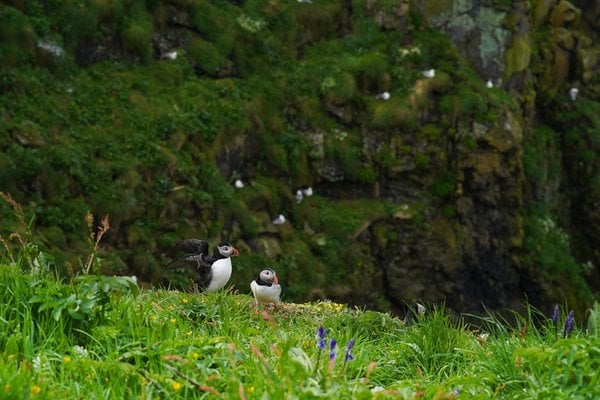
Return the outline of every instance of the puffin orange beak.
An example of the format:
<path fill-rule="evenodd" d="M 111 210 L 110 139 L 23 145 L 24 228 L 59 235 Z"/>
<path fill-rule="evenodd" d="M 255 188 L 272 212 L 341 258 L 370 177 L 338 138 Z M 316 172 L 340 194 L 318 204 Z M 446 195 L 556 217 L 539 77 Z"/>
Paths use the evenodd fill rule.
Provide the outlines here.
<path fill-rule="evenodd" d="M 233 248 L 233 251 L 232 256 L 239 256 L 239 251 L 235 248 Z"/>
<path fill-rule="evenodd" d="M 274 283 L 277 284 L 278 284 L 278 278 L 276 274 L 274 274 Z"/>

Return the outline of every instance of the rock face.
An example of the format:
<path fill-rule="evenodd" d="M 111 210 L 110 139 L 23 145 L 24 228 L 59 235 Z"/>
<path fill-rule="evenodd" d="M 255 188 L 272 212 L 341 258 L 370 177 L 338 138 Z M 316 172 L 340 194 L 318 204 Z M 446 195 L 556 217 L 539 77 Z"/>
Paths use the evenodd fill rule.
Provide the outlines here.
<path fill-rule="evenodd" d="M 498 9 L 492 1 L 465 0 L 455 1 L 439 1 L 416 2 L 415 7 L 419 8 L 425 17 L 432 26 L 448 34 L 457 47 L 469 60 L 480 74 L 481 76 L 496 80 L 501 77 L 506 68 L 504 57 L 512 33 L 503 23 L 510 13 L 518 13 L 522 15 L 523 11 L 519 10 L 529 2 L 515 2 L 512 10 Z M 519 21 L 517 29 L 522 33 L 527 33 L 527 19 L 523 18 Z"/>
<path fill-rule="evenodd" d="M 181 237 L 229 238 L 242 252 L 233 281 L 245 288 L 259 265 L 275 263 L 291 301 L 327 297 L 340 301 L 401 312 L 410 304 L 445 301 L 450 308 L 464 312 L 482 312 L 482 304 L 493 310 L 519 309 L 527 299 L 542 310 L 567 300 L 580 314 L 600 287 L 600 188 L 600 117 L 600 7 L 597 1 L 401 0 L 344 0 L 310 4 L 291 2 L 145 2 L 152 5 L 111 22 L 112 2 L 92 2 L 95 7 L 79 6 L 75 11 L 93 16 L 99 30 L 93 34 L 65 39 L 64 57 L 85 72 L 59 95 L 60 100 L 29 103 L 21 98 L 33 99 L 44 89 L 21 90 L 9 73 L 1 84 L 21 106 L 0 112 L 9 137 L 0 141 L 0 183 L 36 200 L 45 241 L 63 248 L 72 243 L 77 224 L 66 225 L 62 209 L 80 210 L 93 203 L 97 214 L 110 213 L 113 228 L 107 238 L 118 268 L 149 280 L 160 280 L 168 247 Z M 114 127 L 124 142 L 111 142 L 106 152 L 96 149 L 93 132 L 112 132 Z M 87 92 L 95 79 L 104 79 L 106 108 L 100 108 Z M 42 118 L 28 115 L 48 105 L 58 108 Z M 315 194 L 296 199 L 297 190 L 311 186 Z M 20 172 L 15 167 L 23 158 L 32 162 Z M 20 182 L 11 180 L 17 171 L 28 178 Z M 101 64 L 126 60 L 116 69 Z M 105 13 L 95 16 L 95 8 L 105 5 Z M 87 159 L 78 159 L 82 142 Z M 272 223 L 282 213 L 286 222 Z M 176 50 L 177 58 L 163 57 Z M 85 198 L 90 191 L 102 196 Z M 245 186 L 232 185 L 239 178 Z"/>

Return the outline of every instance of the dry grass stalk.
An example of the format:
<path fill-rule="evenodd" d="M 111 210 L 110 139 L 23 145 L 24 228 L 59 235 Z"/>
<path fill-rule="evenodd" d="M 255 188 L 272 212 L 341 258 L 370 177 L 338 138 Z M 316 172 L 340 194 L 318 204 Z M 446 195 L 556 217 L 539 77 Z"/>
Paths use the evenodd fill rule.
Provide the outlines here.
<path fill-rule="evenodd" d="M 100 242 L 105 233 L 110 229 L 109 218 L 108 214 L 104 216 L 100 223 L 100 226 L 97 227 L 97 231 L 94 233 L 93 226 L 93 215 L 88 211 L 85 217 L 85 221 L 88 228 L 90 232 L 88 239 L 88 243 L 90 247 L 91 252 L 87 260 L 83 270 L 84 274 L 88 274 L 90 271 L 96 257 L 99 247 Z"/>

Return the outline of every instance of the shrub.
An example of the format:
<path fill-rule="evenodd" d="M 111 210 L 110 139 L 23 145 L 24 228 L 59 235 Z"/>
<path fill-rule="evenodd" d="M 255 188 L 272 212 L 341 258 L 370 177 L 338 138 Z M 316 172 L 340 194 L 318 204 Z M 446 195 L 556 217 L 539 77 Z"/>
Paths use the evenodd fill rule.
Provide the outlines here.
<path fill-rule="evenodd" d="M 446 172 L 439 177 L 431 186 L 430 189 L 431 193 L 440 198 L 444 198 L 448 197 L 452 195 L 456 186 L 457 178 L 456 174 L 450 172 Z"/>
<path fill-rule="evenodd" d="M 31 61 L 35 53 L 36 43 L 36 35 L 26 17 L 18 11 L 12 8 L 5 7 L 0 14 L 0 64 L 4 67 L 11 67 L 23 64 Z"/>
<path fill-rule="evenodd" d="M 217 48 L 211 43 L 199 38 L 193 40 L 190 44 L 188 49 L 190 57 L 198 68 L 203 72 L 210 75 L 215 74 L 219 69 L 225 58 Z"/>
<path fill-rule="evenodd" d="M 380 90 L 383 85 L 389 80 L 389 75 L 386 74 L 389 67 L 386 56 L 378 52 L 372 52 L 359 58 L 357 64 L 353 69 L 359 88 L 365 92 L 370 92 Z"/>
<path fill-rule="evenodd" d="M 152 36 L 152 24 L 147 19 L 141 19 L 139 20 L 131 20 L 125 23 L 125 25 L 121 34 L 121 41 L 124 48 L 134 56 L 145 62 L 150 60 L 152 49 L 151 34 Z"/>

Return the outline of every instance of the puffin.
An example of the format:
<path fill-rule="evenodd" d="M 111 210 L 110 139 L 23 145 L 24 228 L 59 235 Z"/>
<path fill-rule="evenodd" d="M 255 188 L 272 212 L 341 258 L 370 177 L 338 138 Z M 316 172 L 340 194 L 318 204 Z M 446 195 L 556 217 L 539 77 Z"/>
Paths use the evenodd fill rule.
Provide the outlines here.
<path fill-rule="evenodd" d="M 218 243 L 214 250 L 212 255 L 209 254 L 209 245 L 206 241 L 192 238 L 183 240 L 176 244 L 176 248 L 185 254 L 167 264 L 167 266 L 177 263 L 179 266 L 182 262 L 193 267 L 196 274 L 195 281 L 203 292 L 212 292 L 221 289 L 226 285 L 230 278 L 232 273 L 232 267 L 231 256 L 239 256 L 239 251 L 228 242 L 224 241 Z"/>
<path fill-rule="evenodd" d="M 276 273 L 272 268 L 264 268 L 259 274 L 257 278 L 250 283 L 250 287 L 255 299 L 257 308 L 260 303 L 271 303 L 277 306 L 280 301 L 281 290 Z"/>

